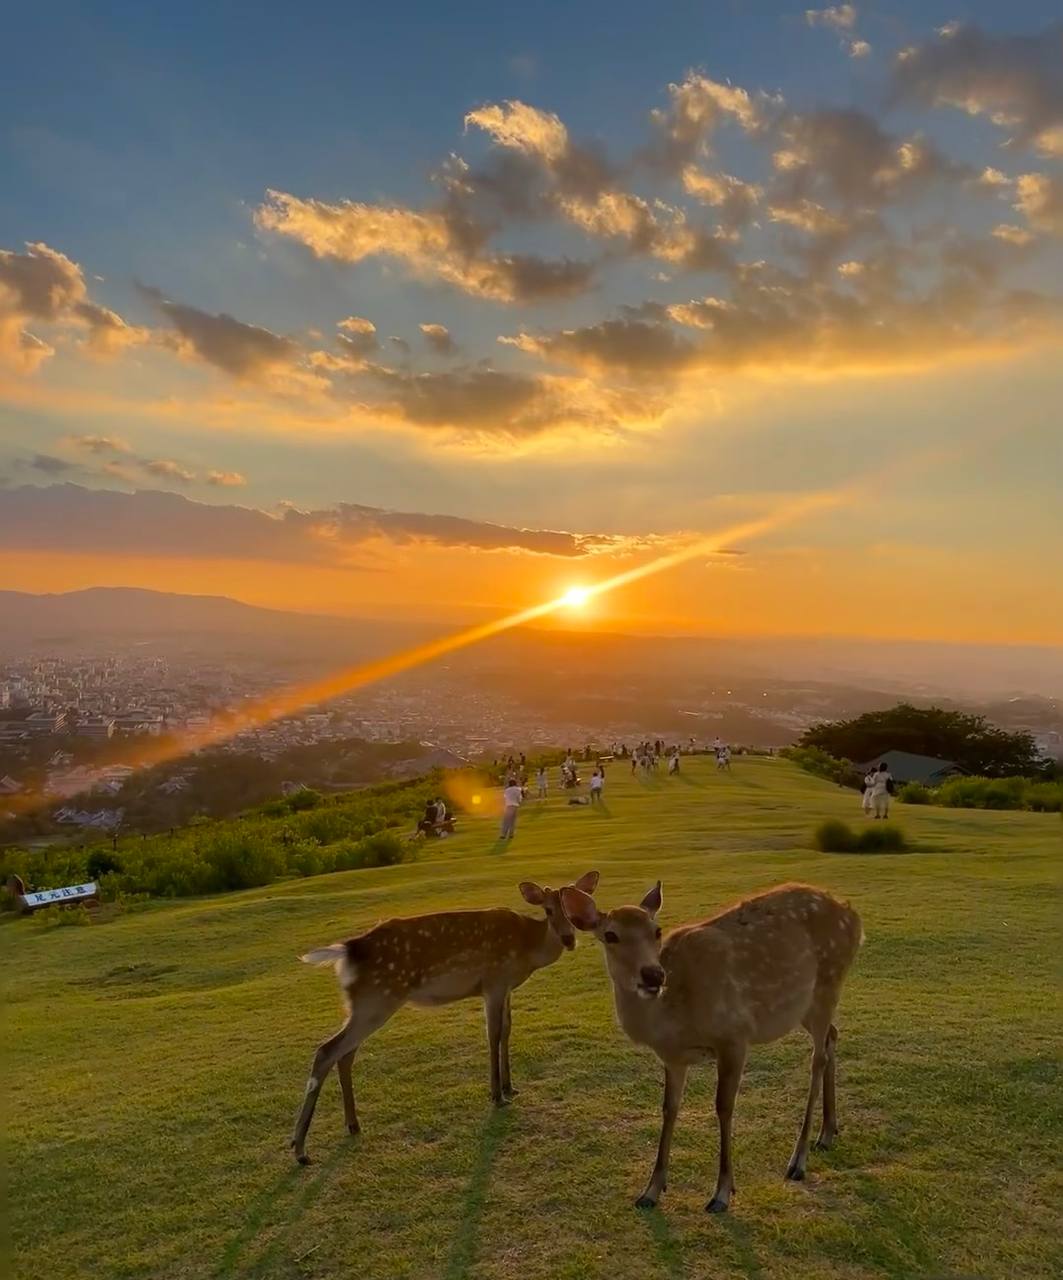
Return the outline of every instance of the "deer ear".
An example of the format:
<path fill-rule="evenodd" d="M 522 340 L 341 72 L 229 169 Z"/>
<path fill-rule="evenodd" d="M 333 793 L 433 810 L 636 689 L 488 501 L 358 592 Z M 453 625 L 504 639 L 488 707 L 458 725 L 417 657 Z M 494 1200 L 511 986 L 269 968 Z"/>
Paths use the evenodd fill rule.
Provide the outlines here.
<path fill-rule="evenodd" d="M 569 921 L 577 928 L 584 931 L 593 931 L 596 927 L 600 917 L 592 898 L 580 889 L 567 885 L 561 891 L 562 906 Z"/>
<path fill-rule="evenodd" d="M 593 895 L 597 887 L 599 879 L 599 871 L 593 870 L 586 873 L 573 882 L 573 887 L 589 895 Z"/>
<path fill-rule="evenodd" d="M 518 888 L 525 901 L 532 905 L 543 905 L 545 900 L 542 888 L 534 882 L 524 881 L 519 884 Z"/>
<path fill-rule="evenodd" d="M 647 893 L 639 905 L 652 917 L 655 917 L 660 910 L 663 902 L 662 883 L 659 879 L 654 888 Z"/>

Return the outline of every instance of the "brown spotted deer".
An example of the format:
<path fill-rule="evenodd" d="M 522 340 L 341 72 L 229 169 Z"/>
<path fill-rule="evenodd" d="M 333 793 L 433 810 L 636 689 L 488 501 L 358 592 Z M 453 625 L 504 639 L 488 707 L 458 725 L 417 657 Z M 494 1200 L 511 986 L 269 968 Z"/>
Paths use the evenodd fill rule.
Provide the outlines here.
<path fill-rule="evenodd" d="M 823 1119 L 816 1148 L 829 1149 L 837 1133 L 835 1084 L 837 1029 L 833 1021 L 841 986 L 863 937 L 858 913 L 823 890 L 800 884 L 783 885 L 756 895 L 708 919 L 674 928 L 663 940 L 656 918 L 662 904 L 661 882 L 636 906 L 623 906 L 602 914 L 588 894 L 575 887 L 561 890 L 566 915 L 577 928 L 592 932 L 603 945 L 619 1024 L 633 1042 L 650 1047 L 665 1065 L 663 1120 L 655 1166 L 637 1207 L 652 1208 L 665 1188 L 672 1135 L 690 1065 L 713 1058 L 717 1066 L 716 1108 L 720 1132 L 718 1186 L 705 1209 L 712 1214 L 725 1211 L 735 1190 L 730 1149 L 733 1110 L 749 1046 L 775 1041 L 801 1025 L 813 1039 L 811 1079 L 803 1123 L 785 1176 L 790 1180 L 804 1179 L 813 1113 L 822 1087 Z"/>
<path fill-rule="evenodd" d="M 576 936 L 562 906 L 561 891 L 526 881 L 518 886 L 526 903 L 543 907 L 543 918 L 533 918 L 505 908 L 450 911 L 383 921 L 360 936 L 303 954 L 302 961 L 315 965 L 333 964 L 347 1003 L 348 1018 L 341 1030 L 321 1044 L 316 1051 L 291 1143 L 298 1162 L 309 1163 L 304 1146 L 322 1083 L 335 1064 L 338 1071 L 348 1133 L 360 1132 L 352 1081 L 352 1064 L 359 1046 L 407 1003 L 434 1007 L 473 997 L 484 999 L 490 1059 L 491 1097 L 497 1106 L 505 1105 L 515 1093 L 510 1072 L 511 993 L 537 970 L 554 963 L 564 951 L 575 948 Z M 599 872 L 590 871 L 568 886 L 583 895 L 594 893 Z"/>

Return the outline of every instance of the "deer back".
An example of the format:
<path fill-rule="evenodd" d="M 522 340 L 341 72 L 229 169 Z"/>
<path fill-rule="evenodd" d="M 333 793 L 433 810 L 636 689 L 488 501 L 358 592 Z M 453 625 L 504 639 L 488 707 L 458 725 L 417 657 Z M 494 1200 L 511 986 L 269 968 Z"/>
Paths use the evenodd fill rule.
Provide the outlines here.
<path fill-rule="evenodd" d="M 823 890 L 803 885 L 784 885 L 747 899 L 709 919 L 679 927 L 667 936 L 660 955 L 667 977 L 656 1020 L 664 1033 L 695 1044 L 734 1040 L 761 1044 L 778 1038 L 802 1023 L 820 989 L 837 991 L 863 937 L 859 919 L 854 910 Z"/>
<path fill-rule="evenodd" d="M 344 944 L 345 954 L 339 968 L 340 981 L 350 997 L 367 986 L 377 987 L 391 996 L 400 996 L 421 1005 L 441 1004 L 481 994 L 492 987 L 508 989 L 525 981 L 536 968 L 561 956 L 561 942 L 552 947 L 546 921 L 539 921 L 505 908 L 444 912 L 385 921 Z"/>

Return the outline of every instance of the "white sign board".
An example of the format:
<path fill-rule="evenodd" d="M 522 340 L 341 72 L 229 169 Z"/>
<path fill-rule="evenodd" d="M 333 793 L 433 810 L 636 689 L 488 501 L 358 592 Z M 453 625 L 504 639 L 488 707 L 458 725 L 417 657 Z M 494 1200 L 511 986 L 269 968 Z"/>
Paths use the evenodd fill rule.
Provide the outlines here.
<path fill-rule="evenodd" d="M 93 882 L 24 894 L 23 901 L 27 907 L 34 908 L 53 905 L 59 903 L 82 900 L 94 896 L 97 892 L 97 884 Z"/>

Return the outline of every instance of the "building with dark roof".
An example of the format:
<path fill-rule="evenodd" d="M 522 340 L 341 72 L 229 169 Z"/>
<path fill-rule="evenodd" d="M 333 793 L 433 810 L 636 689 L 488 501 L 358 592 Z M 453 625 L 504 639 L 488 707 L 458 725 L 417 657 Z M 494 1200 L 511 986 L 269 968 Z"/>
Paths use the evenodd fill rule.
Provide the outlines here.
<path fill-rule="evenodd" d="M 875 769 L 882 763 L 886 764 L 894 780 L 899 783 L 915 782 L 928 786 L 935 786 L 953 776 L 963 775 L 967 771 L 953 761 L 902 751 L 888 750 L 859 766 L 865 772 Z"/>

